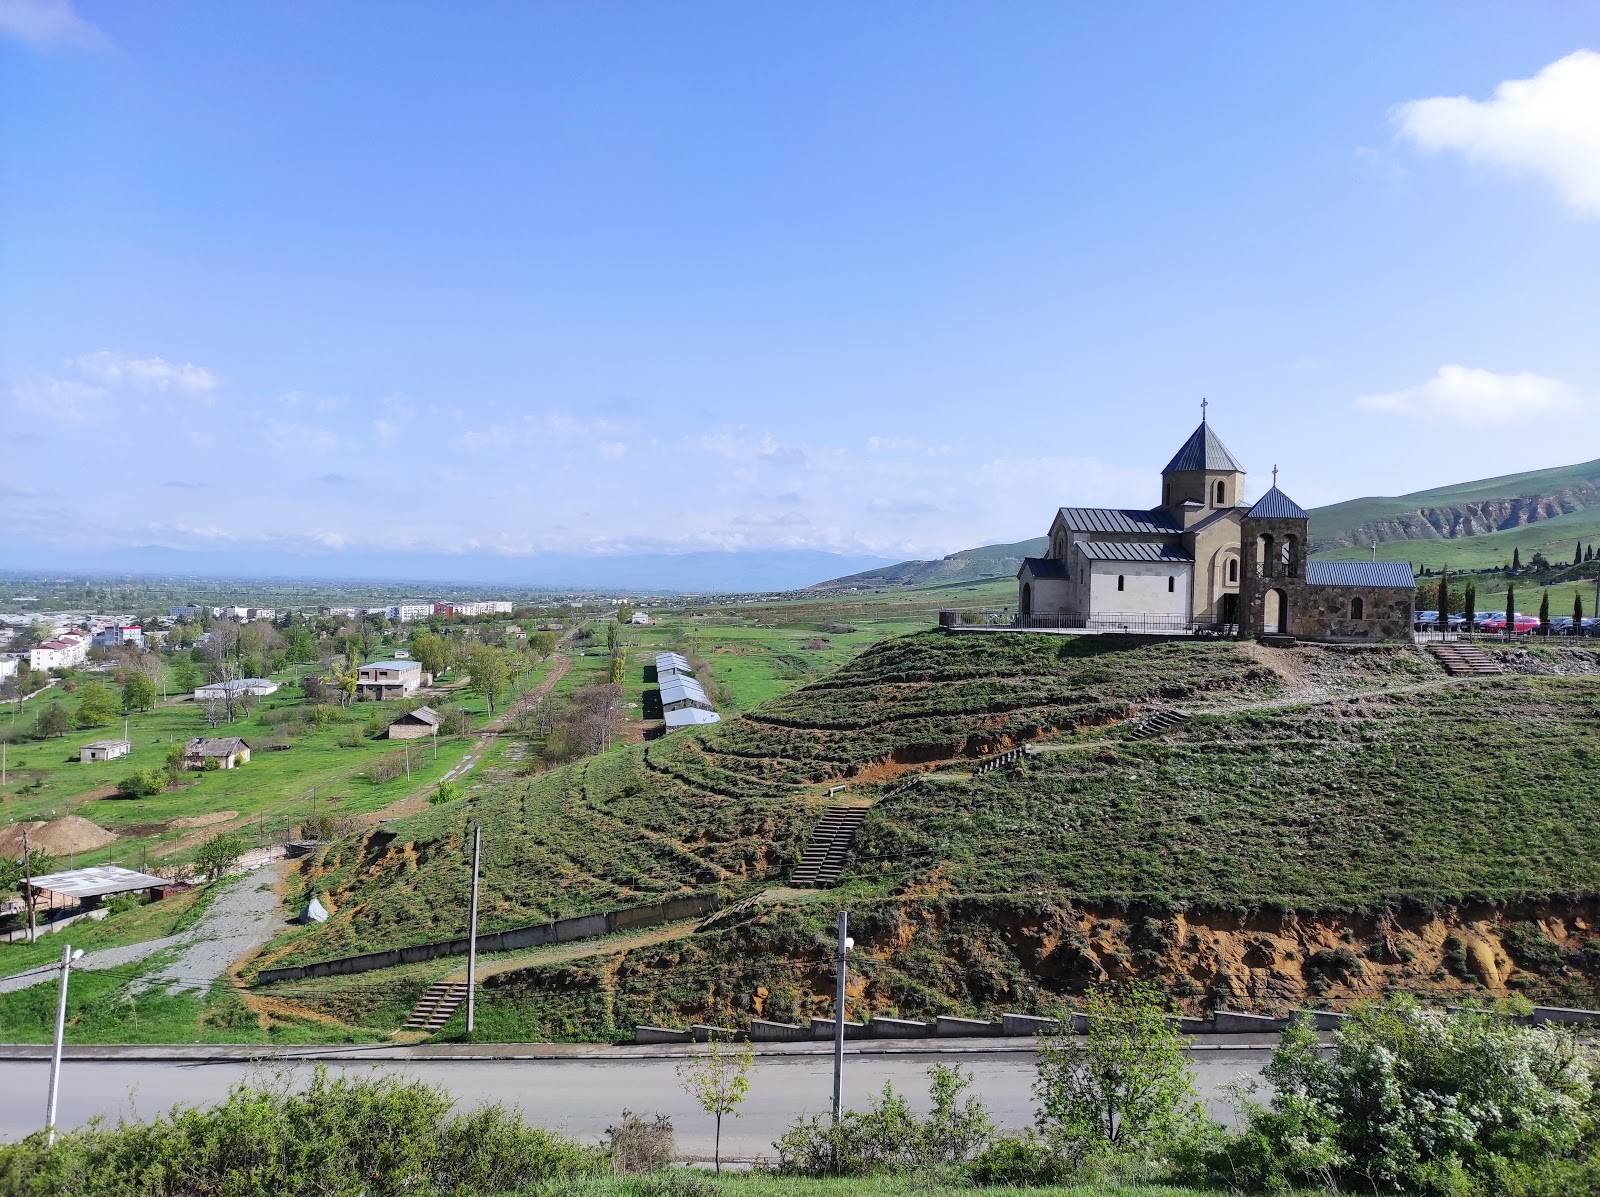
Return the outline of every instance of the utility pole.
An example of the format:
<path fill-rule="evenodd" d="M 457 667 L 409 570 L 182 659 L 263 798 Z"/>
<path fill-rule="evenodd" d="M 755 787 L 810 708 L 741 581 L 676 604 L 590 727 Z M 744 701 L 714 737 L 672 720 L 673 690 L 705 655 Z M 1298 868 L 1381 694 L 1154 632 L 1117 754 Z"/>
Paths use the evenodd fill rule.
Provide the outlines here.
<path fill-rule="evenodd" d="M 481 825 L 474 825 L 471 890 L 471 906 L 469 914 L 469 957 L 466 1005 L 466 1028 L 469 1035 L 473 1032 L 475 1024 L 475 1008 L 476 944 L 478 913 L 479 873 L 481 846 Z"/>
<path fill-rule="evenodd" d="M 74 953 L 69 944 L 64 944 L 61 958 L 57 1013 L 55 1025 L 54 1046 L 49 1080 L 46 1123 L 47 1145 L 53 1146 L 54 1141 L 60 1073 L 63 1049 L 65 1016 L 71 963 L 83 955 L 82 949 Z"/>
<path fill-rule="evenodd" d="M 405 746 L 405 761 L 406 775 L 408 782 L 411 780 L 411 769 L 409 761 L 409 743 L 407 742 Z"/>
<path fill-rule="evenodd" d="M 845 1031 L 847 963 L 847 956 L 853 945 L 853 940 L 848 937 L 848 911 L 841 910 L 838 915 L 837 928 L 837 980 L 835 1014 L 833 1086 L 832 1095 L 832 1120 L 836 1126 L 841 1118 L 842 1072 Z"/>
<path fill-rule="evenodd" d="M 31 860 L 31 852 L 26 827 L 22 833 L 23 857 L 26 885 L 26 900 L 28 915 L 29 944 L 36 943 L 35 913 L 34 906 L 35 897 L 32 887 Z"/>

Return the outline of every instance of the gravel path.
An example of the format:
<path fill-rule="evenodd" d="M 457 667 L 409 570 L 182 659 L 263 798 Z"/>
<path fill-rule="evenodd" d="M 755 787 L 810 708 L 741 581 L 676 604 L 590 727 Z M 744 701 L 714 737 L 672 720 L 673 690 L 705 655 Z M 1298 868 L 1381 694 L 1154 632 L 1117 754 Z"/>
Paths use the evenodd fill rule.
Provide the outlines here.
<path fill-rule="evenodd" d="M 136 981 L 133 988 L 134 993 L 160 987 L 173 992 L 207 989 L 240 956 L 269 940 L 281 926 L 282 912 L 275 886 L 278 879 L 276 870 L 263 867 L 237 880 L 215 899 L 194 927 L 175 935 L 88 953 L 73 965 L 74 970 L 103 970 L 136 963 L 168 947 L 184 947 L 180 957 L 153 977 Z M 0 994 L 56 980 L 57 970 L 49 968 L 0 980 Z"/>

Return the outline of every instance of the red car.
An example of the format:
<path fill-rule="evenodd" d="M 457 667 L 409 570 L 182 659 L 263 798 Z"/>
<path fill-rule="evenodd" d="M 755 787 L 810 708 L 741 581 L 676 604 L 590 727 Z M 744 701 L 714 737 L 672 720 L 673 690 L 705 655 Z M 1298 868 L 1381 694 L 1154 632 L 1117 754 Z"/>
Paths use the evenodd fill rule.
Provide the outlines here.
<path fill-rule="evenodd" d="M 1519 635 L 1531 634 L 1539 628 L 1539 621 L 1537 617 L 1516 612 L 1512 629 L 1512 634 Z M 1481 626 L 1483 631 L 1503 633 L 1507 630 L 1507 617 L 1503 615 L 1485 620 Z"/>

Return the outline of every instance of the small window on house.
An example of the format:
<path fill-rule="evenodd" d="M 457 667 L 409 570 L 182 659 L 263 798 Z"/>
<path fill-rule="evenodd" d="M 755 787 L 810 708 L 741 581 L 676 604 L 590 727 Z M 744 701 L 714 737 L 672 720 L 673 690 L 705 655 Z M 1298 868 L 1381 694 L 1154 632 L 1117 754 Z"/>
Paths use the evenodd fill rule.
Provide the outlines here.
<path fill-rule="evenodd" d="M 1227 574 L 1227 579 L 1230 584 L 1236 584 L 1238 581 L 1238 559 L 1231 559 L 1228 561 Z"/>
<path fill-rule="evenodd" d="M 1351 600 L 1350 607 L 1350 618 L 1353 620 L 1364 620 L 1364 602 L 1362 598 L 1356 597 Z"/>
<path fill-rule="evenodd" d="M 1123 591 L 1125 588 L 1125 576 L 1119 574 L 1117 582 L 1117 587 L 1118 591 Z"/>
<path fill-rule="evenodd" d="M 1169 593 L 1175 593 L 1175 576 L 1169 576 L 1168 581 L 1168 589 Z"/>

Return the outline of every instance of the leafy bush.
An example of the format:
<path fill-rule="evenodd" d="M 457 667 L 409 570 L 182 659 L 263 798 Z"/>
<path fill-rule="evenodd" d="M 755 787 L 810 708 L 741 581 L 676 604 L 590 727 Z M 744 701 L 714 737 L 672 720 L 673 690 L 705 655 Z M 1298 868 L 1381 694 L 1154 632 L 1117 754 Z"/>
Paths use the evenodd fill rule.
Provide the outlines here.
<path fill-rule="evenodd" d="M 120 797 L 131 798 L 140 798 L 159 794 L 164 790 L 167 783 L 167 775 L 163 769 L 150 768 L 138 770 L 117 782 L 117 792 Z"/>
<path fill-rule="evenodd" d="M 995 1141 L 972 1162 L 971 1178 L 980 1185 L 1001 1185 L 1032 1187 L 1058 1183 L 1069 1179 L 1074 1169 L 1048 1144 L 1031 1131 L 1020 1138 L 1004 1138 Z"/>
<path fill-rule="evenodd" d="M 290 1092 L 286 1077 L 275 1083 L 239 1084 L 220 1105 L 207 1109 L 179 1109 L 152 1122 L 94 1126 L 60 1136 L 52 1149 L 39 1133 L 18 1144 L 0 1145 L 0 1172 L 6 1192 L 47 1197 L 120 1197 L 132 1193 L 161 1197 L 222 1192 L 234 1197 L 273 1197 L 293 1193 L 362 1194 L 370 1197 L 507 1191 L 565 1177 L 599 1174 L 604 1164 L 600 1153 L 526 1125 L 503 1107 L 492 1104 L 452 1116 L 452 1098 L 442 1090 L 396 1077 L 340 1077 L 332 1080 L 320 1066 L 305 1092 Z"/>
<path fill-rule="evenodd" d="M 342 733 L 338 738 L 337 745 L 343 748 L 358 748 L 362 746 L 365 740 L 362 730 L 353 728 Z"/>
<path fill-rule="evenodd" d="M 456 781 L 441 781 L 429 799 L 430 803 L 437 805 L 454 801 L 460 798 L 462 793 L 462 786 Z"/>
<path fill-rule="evenodd" d="M 934 1065 L 928 1072 L 933 1110 L 926 1119 L 919 1119 L 889 1083 L 867 1111 L 845 1111 L 836 1125 L 818 1115 L 797 1121 L 774 1145 L 778 1152 L 777 1172 L 784 1175 L 807 1176 L 892 1174 L 957 1166 L 989 1147 L 995 1128 L 986 1108 L 975 1097 L 958 1104 L 961 1093 L 971 1085 L 973 1079 L 958 1067 Z"/>
<path fill-rule="evenodd" d="M 439 710 L 439 734 L 447 736 L 466 734 L 470 729 L 470 718 L 466 712 L 458 707 L 448 706 Z"/>
<path fill-rule="evenodd" d="M 658 1114 L 648 1121 L 625 1109 L 618 1124 L 608 1127 L 606 1131 L 606 1150 L 614 1173 L 629 1175 L 653 1172 L 668 1167 L 676 1156 L 676 1145 L 672 1122 L 668 1116 Z"/>
<path fill-rule="evenodd" d="M 1246 1129 L 1206 1159 L 1212 1177 L 1260 1189 L 1301 1183 L 1445 1195 L 1556 1191 L 1542 1187 L 1550 1176 L 1576 1174 L 1575 1159 L 1593 1150 L 1600 1064 L 1593 1049 L 1564 1028 L 1522 1026 L 1498 1011 L 1474 1009 L 1451 1014 L 1399 995 L 1359 1011 L 1335 1034 L 1332 1059 L 1324 1059 L 1316 1033 L 1300 1022 L 1284 1034 L 1264 1075 L 1275 1091 L 1269 1106 L 1246 1105 Z"/>
<path fill-rule="evenodd" d="M 399 777 L 406 773 L 406 756 L 402 753 L 392 753 L 375 759 L 369 767 L 369 778 L 374 785 L 382 785 Z"/>

